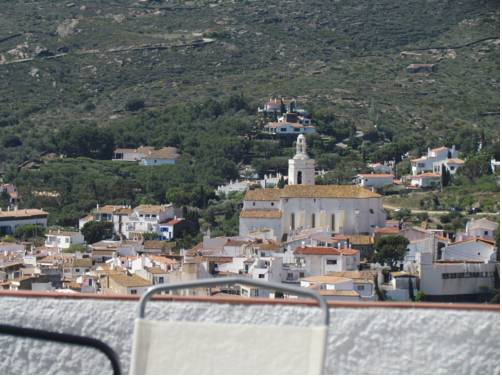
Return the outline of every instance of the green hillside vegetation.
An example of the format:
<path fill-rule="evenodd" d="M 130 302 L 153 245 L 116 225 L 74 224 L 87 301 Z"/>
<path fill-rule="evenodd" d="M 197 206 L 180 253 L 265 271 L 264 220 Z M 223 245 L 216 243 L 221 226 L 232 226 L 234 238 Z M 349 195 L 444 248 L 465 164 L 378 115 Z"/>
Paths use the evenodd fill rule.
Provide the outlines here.
<path fill-rule="evenodd" d="M 330 2 L 250 1 L 80 1 L 76 3 L 44 1 L 35 2 L 1 2 L 0 14 L 0 170 L 5 172 L 4 180 L 17 184 L 23 207 L 41 207 L 51 212 L 50 224 L 71 225 L 99 202 L 135 204 L 173 199 L 186 206 L 197 221 L 201 217 L 224 234 L 235 231 L 238 211 L 236 199 L 218 201 L 213 193 L 217 185 L 238 177 L 240 167 L 249 163 L 260 173 L 287 172 L 287 160 L 293 153 L 291 141 L 261 135 L 255 109 L 271 96 L 293 96 L 310 111 L 321 134 L 308 138 L 309 152 L 317 160 L 318 168 L 330 171 L 319 183 L 349 183 L 356 172 L 365 172 L 367 161 L 395 159 L 398 163 L 406 152 L 415 157 L 433 146 L 456 144 L 464 156 L 473 156 L 481 140 L 484 144 L 483 164 L 499 153 L 499 4 L 495 1 L 416 1 L 405 4 L 395 0 L 377 0 L 365 3 L 350 0 Z M 179 147 L 182 157 L 175 166 L 146 167 L 109 161 L 114 147 L 136 147 L 142 145 Z M 436 72 L 412 74 L 405 69 L 411 63 L 436 63 Z M 54 197 L 34 195 L 33 190 L 59 193 Z M 498 203 L 491 182 L 488 197 Z M 350 146 L 344 150 L 334 146 L 341 141 Z M 475 191 L 478 177 L 468 177 Z M 46 158 L 48 152 L 66 156 Z M 34 166 L 20 164 L 32 161 Z M 400 165 L 406 166 L 409 156 Z"/>

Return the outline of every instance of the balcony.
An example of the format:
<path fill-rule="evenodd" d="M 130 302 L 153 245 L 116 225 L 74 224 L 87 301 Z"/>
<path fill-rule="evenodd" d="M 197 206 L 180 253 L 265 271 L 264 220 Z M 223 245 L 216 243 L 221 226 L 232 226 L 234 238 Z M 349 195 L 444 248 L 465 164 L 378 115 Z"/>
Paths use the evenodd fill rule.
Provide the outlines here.
<path fill-rule="evenodd" d="M 331 302 L 331 325 L 328 341 L 326 368 L 327 374 L 500 374 L 500 346 L 499 339 L 500 322 L 499 305 L 450 304 L 417 304 L 390 302 L 375 303 Z M 124 374 L 129 370 L 133 323 L 138 298 L 133 296 L 118 296 L 0 291 L 1 323 L 83 335 L 98 338 L 110 345 L 119 354 Z M 150 303 L 148 311 L 152 318 L 224 323 L 291 324 L 293 318 L 298 325 L 307 325 L 317 320 L 319 310 L 311 301 L 252 299 L 225 297 L 178 297 L 174 302 L 172 297 L 162 296 Z M 96 350 L 0 335 L 0 370 L 7 374 L 107 374 L 111 372 L 109 361 Z"/>

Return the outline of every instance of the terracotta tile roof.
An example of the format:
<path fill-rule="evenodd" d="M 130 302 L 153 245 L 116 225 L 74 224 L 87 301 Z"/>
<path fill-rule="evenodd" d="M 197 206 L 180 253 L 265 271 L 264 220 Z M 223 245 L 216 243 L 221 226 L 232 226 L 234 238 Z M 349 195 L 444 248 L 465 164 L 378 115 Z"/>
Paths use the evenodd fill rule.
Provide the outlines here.
<path fill-rule="evenodd" d="M 396 271 L 398 272 L 391 272 L 391 274 L 394 278 L 399 277 L 413 277 L 415 278 L 419 276 L 417 274 L 413 274 L 408 272 L 400 271 Z"/>
<path fill-rule="evenodd" d="M 357 176 L 367 178 L 389 178 L 393 179 L 394 177 L 394 175 L 392 174 L 376 173 L 374 174 L 357 174 Z"/>
<path fill-rule="evenodd" d="M 384 227 L 380 228 L 376 228 L 375 230 L 375 234 L 399 234 L 400 232 L 399 228 L 393 227 Z"/>
<path fill-rule="evenodd" d="M 4 211 L 0 211 L 0 219 L 11 218 L 15 218 L 36 217 L 41 218 L 49 216 L 48 215 L 48 213 L 44 211 L 37 209 L 18 209 L 20 210 Z"/>
<path fill-rule="evenodd" d="M 457 158 L 451 158 L 447 160 L 447 163 L 452 164 L 464 164 L 465 162 L 464 160 Z"/>
<path fill-rule="evenodd" d="M 463 243 L 472 242 L 483 242 L 492 245 L 492 246 L 496 244 L 495 243 L 494 240 L 487 239 L 480 237 L 470 237 L 460 241 L 458 241 L 450 244 L 450 246 L 451 246 Z"/>
<path fill-rule="evenodd" d="M 337 296 L 356 297 L 360 297 L 359 293 L 353 290 L 327 290 L 322 289 L 318 290 L 318 292 L 321 296 Z"/>
<path fill-rule="evenodd" d="M 156 149 L 149 149 L 145 154 L 144 159 L 162 159 L 175 160 L 179 158 L 179 156 L 177 148 L 171 147 L 162 147 L 164 148 Z"/>
<path fill-rule="evenodd" d="M 441 175 L 439 174 L 433 173 L 427 172 L 429 173 L 424 173 L 414 176 L 411 177 L 411 179 L 424 178 L 441 178 Z"/>
<path fill-rule="evenodd" d="M 124 274 L 114 274 L 109 276 L 110 279 L 113 280 L 119 285 L 126 287 L 140 287 L 151 286 L 152 284 L 151 282 L 136 275 L 129 276 Z"/>
<path fill-rule="evenodd" d="M 160 256 L 152 255 L 147 257 L 150 259 L 158 263 L 163 264 L 172 265 L 177 264 L 177 262 L 176 260 Z"/>
<path fill-rule="evenodd" d="M 448 148 L 444 146 L 440 147 L 431 149 L 432 152 L 438 152 L 446 150 L 448 150 Z"/>
<path fill-rule="evenodd" d="M 169 249 L 173 246 L 172 243 L 166 242 L 167 241 L 151 240 L 146 240 L 148 241 L 144 241 L 143 246 L 144 249 Z"/>
<path fill-rule="evenodd" d="M 279 201 L 281 193 L 281 189 L 273 188 L 267 188 L 265 189 L 259 189 L 251 190 L 247 191 L 245 195 L 244 200 L 249 201 Z"/>
<path fill-rule="evenodd" d="M 331 272 L 326 275 L 330 276 L 341 277 L 351 279 L 358 282 L 368 282 L 373 283 L 374 279 L 374 277 L 379 273 L 366 270 L 362 270 L 364 271 L 351 271 L 335 272 Z"/>
<path fill-rule="evenodd" d="M 169 205 L 140 205 L 134 208 L 135 213 L 136 212 L 144 214 L 158 214 L 163 211 L 166 210 Z"/>
<path fill-rule="evenodd" d="M 81 235 L 81 233 L 77 231 L 71 231 L 59 230 L 52 229 L 47 232 L 47 235 L 64 236 L 74 236 Z"/>
<path fill-rule="evenodd" d="M 96 208 L 92 211 L 95 213 L 98 213 L 113 214 L 118 210 L 128 208 L 128 207 L 121 205 L 105 205 L 98 208 Z"/>
<path fill-rule="evenodd" d="M 278 219 L 282 217 L 282 212 L 278 210 L 242 210 L 240 214 L 241 219 L 242 218 L 276 218 Z"/>
<path fill-rule="evenodd" d="M 158 267 L 148 267 L 144 269 L 152 274 L 167 274 L 168 272 Z"/>
<path fill-rule="evenodd" d="M 320 276 L 310 276 L 302 278 L 299 280 L 315 284 L 333 284 L 352 281 L 352 279 L 345 277 L 334 276 L 328 275 L 324 275 Z"/>
<path fill-rule="evenodd" d="M 372 236 L 364 234 L 351 234 L 347 235 L 343 234 L 338 234 L 331 238 L 331 239 L 335 241 L 344 241 L 349 240 L 349 242 L 353 245 L 371 245 L 375 242 Z"/>
<path fill-rule="evenodd" d="M 91 267 L 92 265 L 92 259 L 88 258 L 82 258 L 80 259 L 75 259 L 72 261 L 68 261 L 63 264 L 67 267 Z"/>
<path fill-rule="evenodd" d="M 350 256 L 355 255 L 360 252 L 357 249 L 341 248 L 340 249 L 332 247 L 299 247 L 295 249 L 294 254 L 301 255 L 341 255 Z"/>
<path fill-rule="evenodd" d="M 381 195 L 355 185 L 289 185 L 282 189 L 281 198 L 358 198 L 380 198 Z"/>

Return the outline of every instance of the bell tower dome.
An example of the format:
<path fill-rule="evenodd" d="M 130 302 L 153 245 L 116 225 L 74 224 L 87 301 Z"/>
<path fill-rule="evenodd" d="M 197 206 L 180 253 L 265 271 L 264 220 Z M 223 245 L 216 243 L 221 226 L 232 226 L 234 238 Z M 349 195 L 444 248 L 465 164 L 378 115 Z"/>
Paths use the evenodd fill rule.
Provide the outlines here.
<path fill-rule="evenodd" d="M 297 139 L 296 146 L 296 153 L 294 157 L 289 160 L 288 179 L 288 185 L 315 185 L 315 161 L 309 158 L 307 151 L 307 143 L 304 135 L 300 134 Z"/>

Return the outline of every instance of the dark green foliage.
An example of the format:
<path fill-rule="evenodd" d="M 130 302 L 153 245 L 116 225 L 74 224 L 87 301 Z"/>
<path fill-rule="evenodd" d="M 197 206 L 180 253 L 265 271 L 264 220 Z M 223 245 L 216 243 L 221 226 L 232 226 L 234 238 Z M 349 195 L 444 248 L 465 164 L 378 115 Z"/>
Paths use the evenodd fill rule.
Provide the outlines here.
<path fill-rule="evenodd" d="M 397 264 L 404 259 L 406 252 L 407 247 L 409 243 L 408 239 L 400 235 L 396 236 L 389 236 L 381 237 L 378 241 L 375 247 L 376 251 L 373 258 L 375 262 L 385 265 L 389 266 L 393 272 L 394 271 L 397 270 Z"/>
<path fill-rule="evenodd" d="M 99 128 L 94 125 L 85 126 L 84 125 L 65 127 L 59 134 L 55 136 L 55 142 L 58 152 L 69 157 L 88 157 L 98 159 L 111 159 L 113 154 L 114 144 L 113 136 L 110 130 Z"/>
<path fill-rule="evenodd" d="M 104 222 L 90 221 L 85 224 L 81 230 L 85 240 L 89 245 L 102 240 L 109 239 L 113 236 L 113 224 L 110 222 Z"/>
<path fill-rule="evenodd" d="M 43 226 L 31 224 L 27 224 L 25 225 L 21 225 L 17 226 L 13 234 L 16 239 L 22 241 L 26 241 L 37 238 L 44 238 L 46 230 Z"/>
<path fill-rule="evenodd" d="M 6 191 L 2 191 L 1 193 L 0 191 L 0 209 L 1 207 L 4 211 L 10 204 L 10 196 Z"/>
<path fill-rule="evenodd" d="M 134 112 L 144 108 L 145 106 L 144 100 L 140 99 L 130 99 L 132 100 L 128 100 L 125 105 L 125 110 L 130 112 Z"/>
<path fill-rule="evenodd" d="M 449 171 L 444 164 L 441 167 L 441 184 L 442 188 L 444 188 L 448 186 L 450 184 L 451 180 L 451 175 Z"/>

